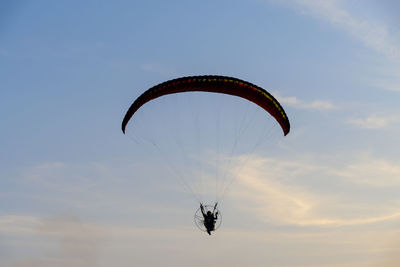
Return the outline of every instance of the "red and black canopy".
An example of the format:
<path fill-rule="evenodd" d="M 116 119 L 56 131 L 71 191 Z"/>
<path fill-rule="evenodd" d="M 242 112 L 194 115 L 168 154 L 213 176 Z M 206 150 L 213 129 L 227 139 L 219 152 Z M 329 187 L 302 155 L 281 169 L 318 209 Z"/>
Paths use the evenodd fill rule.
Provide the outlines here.
<path fill-rule="evenodd" d="M 138 109 L 146 103 L 161 96 L 178 93 L 190 92 L 194 92 L 198 91 L 203 92 L 218 93 L 236 96 L 246 99 L 256 104 L 271 114 L 280 125 L 285 136 L 290 132 L 290 124 L 287 116 L 284 110 L 280 104 L 272 95 L 262 88 L 248 82 L 236 78 L 221 76 L 208 75 L 206 76 L 195 76 L 178 78 L 161 83 L 147 90 L 135 100 L 128 110 L 122 122 L 122 130 L 125 134 L 126 127 L 129 121 Z"/>

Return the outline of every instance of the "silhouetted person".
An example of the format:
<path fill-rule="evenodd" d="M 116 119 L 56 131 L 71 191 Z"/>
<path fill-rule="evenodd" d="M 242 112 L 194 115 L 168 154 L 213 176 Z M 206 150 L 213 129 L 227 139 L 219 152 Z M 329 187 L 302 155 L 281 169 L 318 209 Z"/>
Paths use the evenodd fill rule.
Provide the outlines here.
<path fill-rule="evenodd" d="M 216 221 L 218 218 L 218 211 L 214 214 L 217 204 L 217 202 L 214 207 L 214 208 L 213 212 L 209 211 L 206 213 L 202 204 L 200 204 L 201 211 L 203 215 L 204 219 L 204 225 L 206 229 L 208 234 L 211 235 L 211 231 L 214 231 L 215 229 L 215 225 Z"/>

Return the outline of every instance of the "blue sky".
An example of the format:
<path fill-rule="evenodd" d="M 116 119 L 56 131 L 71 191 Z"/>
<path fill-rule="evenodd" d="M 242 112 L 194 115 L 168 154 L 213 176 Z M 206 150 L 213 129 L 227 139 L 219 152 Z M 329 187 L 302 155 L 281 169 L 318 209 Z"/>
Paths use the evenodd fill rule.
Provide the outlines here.
<path fill-rule="evenodd" d="M 315 266 L 398 266 L 400 235 L 400 162 L 399 137 L 400 58 L 399 5 L 397 1 L 250 0 L 246 1 L 87 1 L 2 1 L 0 8 L 0 180 L 0 266 L 25 266 L 152 266 Z M 182 76 L 203 74 L 227 75 L 247 80 L 268 90 L 279 100 L 290 118 L 292 129 L 288 137 L 277 136 L 269 143 L 246 155 L 230 155 L 230 164 L 241 169 L 219 167 L 235 179 L 220 209 L 224 217 L 222 227 L 211 238 L 196 229 L 192 218 L 198 203 L 168 171 L 168 165 L 162 157 L 155 158 L 151 146 L 121 133 L 120 123 L 129 105 L 141 92 L 158 83 Z M 180 112 L 177 103 L 164 101 L 149 114 L 156 116 L 158 111 Z M 143 114 L 142 122 L 145 138 L 152 126 Z M 183 170 L 195 177 L 196 172 L 184 158 Z M 215 151 L 207 149 L 198 156 L 208 159 Z M 265 146 L 272 146 L 274 153 L 265 152 Z M 202 161 L 203 170 L 207 169 L 209 162 Z M 211 183 L 205 175 L 205 189 Z M 221 110 L 233 108 L 224 103 Z M 173 158 L 178 149 L 169 151 Z M 228 158 L 223 152 L 219 160 Z"/>

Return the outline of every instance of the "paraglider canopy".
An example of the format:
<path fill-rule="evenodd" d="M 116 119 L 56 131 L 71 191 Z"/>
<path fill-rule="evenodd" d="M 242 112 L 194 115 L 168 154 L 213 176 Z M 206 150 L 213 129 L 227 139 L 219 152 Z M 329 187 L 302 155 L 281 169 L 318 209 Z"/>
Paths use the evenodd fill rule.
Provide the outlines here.
<path fill-rule="evenodd" d="M 256 104 L 261 107 L 272 115 L 280 125 L 285 136 L 290 132 L 290 123 L 284 110 L 277 100 L 272 95 L 262 88 L 248 82 L 236 78 L 221 76 L 208 75 L 206 76 L 194 76 L 175 79 L 159 84 L 147 90 L 135 100 L 128 110 L 123 120 L 121 128 L 125 134 L 126 127 L 129 121 L 138 109 L 146 103 L 159 97 L 171 94 L 189 92 L 194 92 L 198 91 L 225 94 L 237 96 L 248 100 Z"/>

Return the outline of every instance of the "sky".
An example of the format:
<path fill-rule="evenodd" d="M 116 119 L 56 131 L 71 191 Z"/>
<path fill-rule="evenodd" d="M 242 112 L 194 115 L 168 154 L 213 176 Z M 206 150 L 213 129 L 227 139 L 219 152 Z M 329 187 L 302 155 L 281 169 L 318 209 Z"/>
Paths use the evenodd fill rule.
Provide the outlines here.
<path fill-rule="evenodd" d="M 8 267 L 55 266 L 262 266 L 314 266 L 331 267 L 400 266 L 400 108 L 398 104 L 400 96 L 400 5 L 398 1 L 320 0 L 174 1 L 20 1 L 0 2 L 0 255 L 0 265 Z M 167 80 L 185 76 L 206 74 L 225 75 L 239 78 L 263 87 L 279 100 L 291 121 L 291 132 L 284 138 L 278 127 L 271 126 L 276 134 L 261 135 L 263 142 L 257 142 L 263 120 L 257 107 L 229 98 L 220 101 L 217 96 L 178 98 L 167 98 L 149 104 L 137 118 L 138 133 L 123 135 L 120 128 L 122 119 L 133 100 L 148 88 Z M 209 192 L 218 185 L 208 169 L 213 169 L 221 181 L 227 175 L 229 188 L 219 206 L 223 219 L 221 227 L 210 236 L 196 228 L 193 218 L 199 203 L 192 189 L 208 204 L 214 204 Z M 238 144 L 247 150 L 236 149 L 234 154 L 220 148 L 241 127 L 242 115 L 252 125 Z M 217 113 L 187 111 L 206 104 Z M 205 139 L 198 140 L 198 132 L 205 132 Z M 181 138 L 172 146 L 178 131 Z M 190 122 L 192 134 L 185 132 Z"/>

